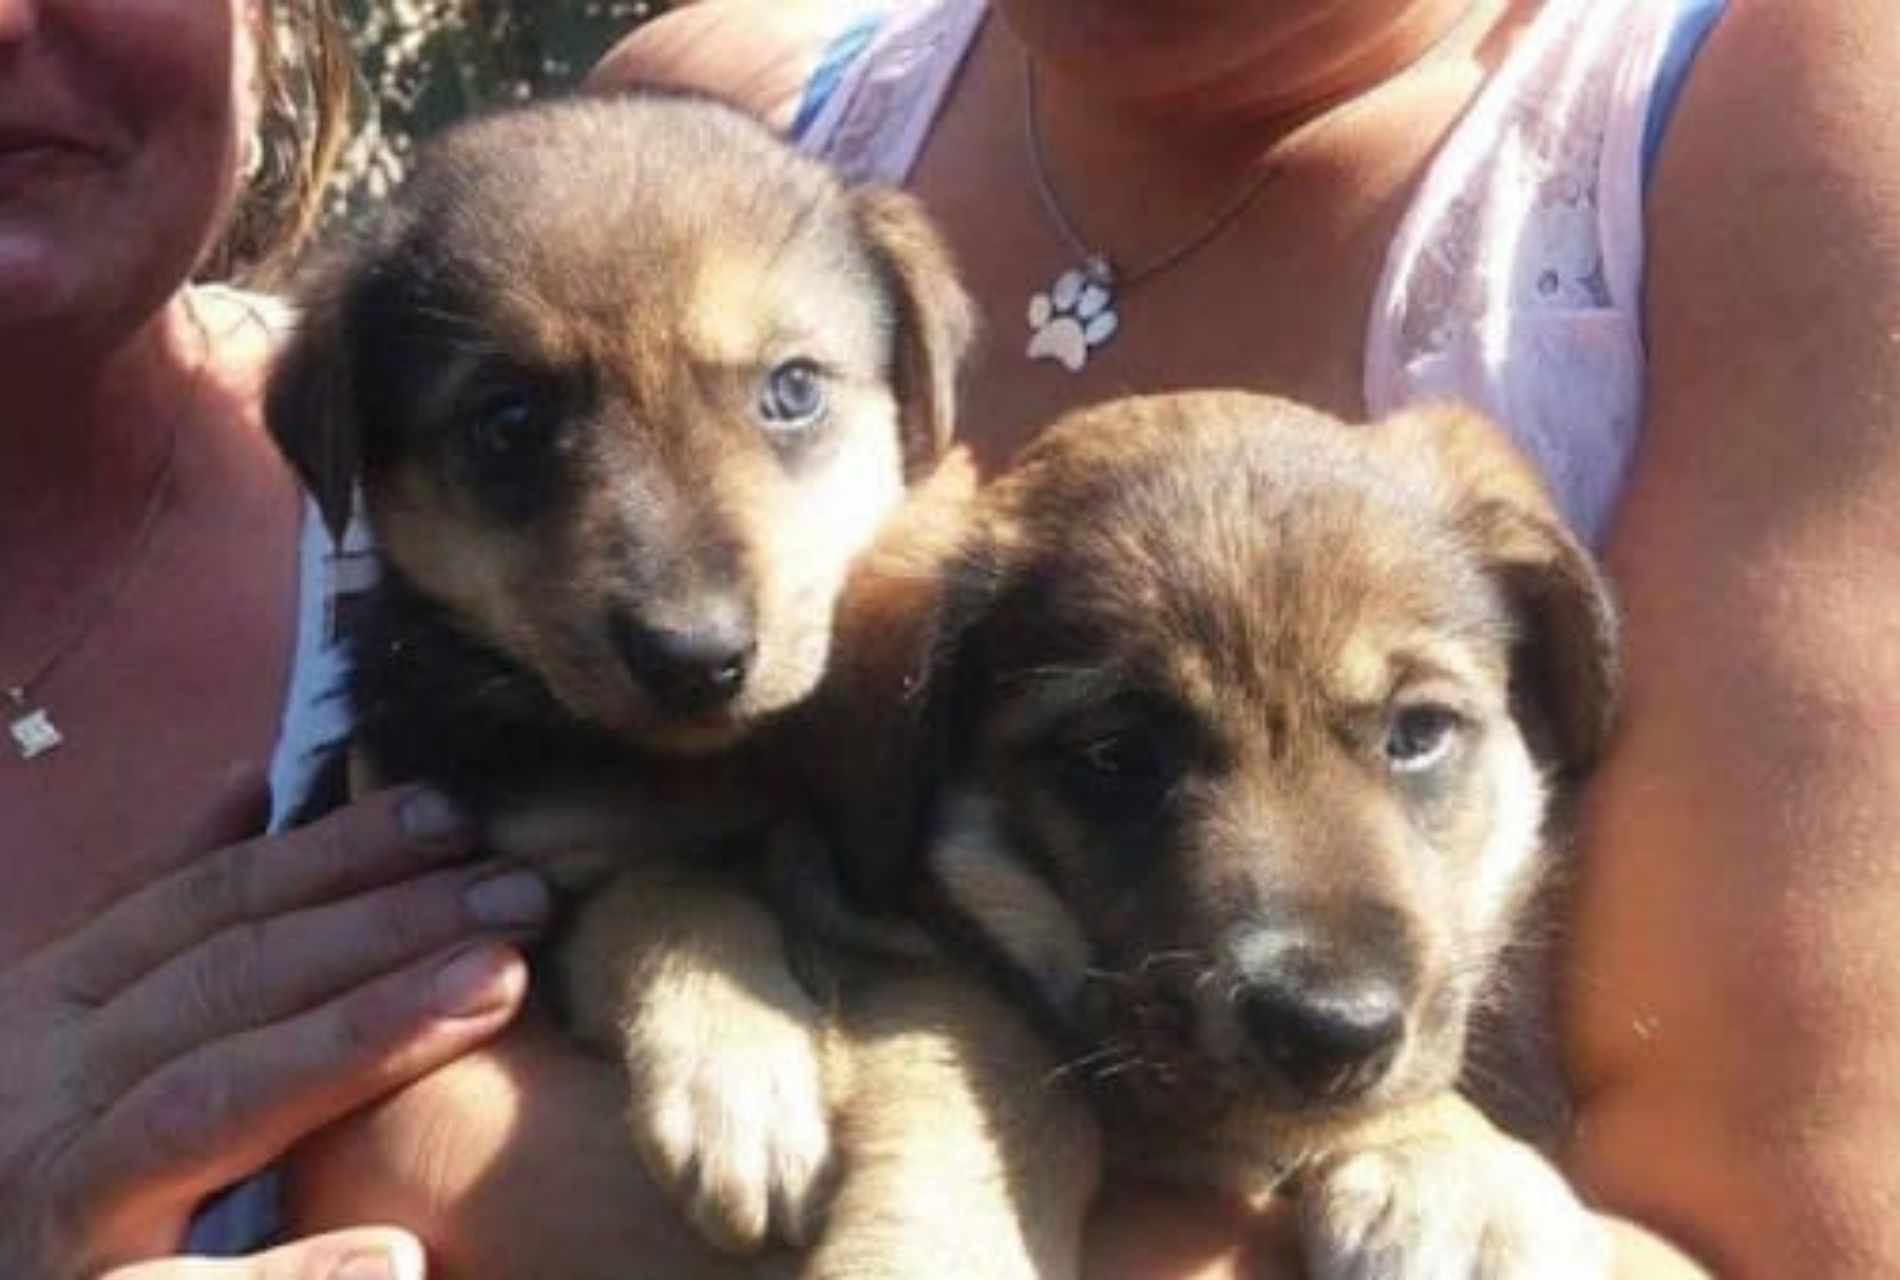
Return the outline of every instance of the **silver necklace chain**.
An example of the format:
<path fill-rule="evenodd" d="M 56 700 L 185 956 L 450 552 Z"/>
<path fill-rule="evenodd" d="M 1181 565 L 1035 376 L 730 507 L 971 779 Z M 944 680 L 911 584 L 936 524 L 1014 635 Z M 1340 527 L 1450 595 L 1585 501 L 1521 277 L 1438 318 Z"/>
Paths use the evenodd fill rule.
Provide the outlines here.
<path fill-rule="evenodd" d="M 1186 236 L 1131 267 L 1118 267 L 1115 258 L 1088 241 L 1065 206 L 1050 175 L 1039 116 L 1034 65 L 1026 49 L 1022 58 L 1025 148 L 1038 197 L 1047 215 L 1076 258 L 1047 288 L 1031 294 L 1027 316 L 1031 334 L 1025 354 L 1032 360 L 1054 360 L 1072 373 L 1082 372 L 1093 353 L 1120 329 L 1117 295 L 1181 263 L 1212 242 L 1238 219 L 1264 187 L 1285 169 L 1287 156 L 1302 140 L 1318 134 L 1377 95 L 1377 91 L 1434 59 L 1481 9 L 1476 0 L 1398 74 L 1366 92 L 1318 113 L 1281 137 L 1253 171 Z"/>
<path fill-rule="evenodd" d="M 1181 262 L 1218 236 L 1246 209 L 1260 190 L 1284 168 L 1283 143 L 1187 236 L 1134 267 L 1116 267 L 1114 258 L 1090 244 L 1064 206 L 1050 174 L 1040 127 L 1033 63 L 1025 51 L 1022 64 L 1024 101 L 1025 142 L 1036 189 L 1043 207 L 1062 236 L 1081 261 L 1100 271 L 1099 282 L 1124 290 Z"/>
<path fill-rule="evenodd" d="M 157 476 L 152 483 L 140 520 L 125 550 L 120 565 L 97 600 L 24 676 L 0 687 L 14 711 L 9 716 L 9 731 L 20 756 L 27 761 L 58 747 L 65 739 L 43 706 L 35 706 L 30 694 L 86 643 L 114 610 L 145 562 L 152 535 L 172 487 L 180 428 L 174 420 Z"/>

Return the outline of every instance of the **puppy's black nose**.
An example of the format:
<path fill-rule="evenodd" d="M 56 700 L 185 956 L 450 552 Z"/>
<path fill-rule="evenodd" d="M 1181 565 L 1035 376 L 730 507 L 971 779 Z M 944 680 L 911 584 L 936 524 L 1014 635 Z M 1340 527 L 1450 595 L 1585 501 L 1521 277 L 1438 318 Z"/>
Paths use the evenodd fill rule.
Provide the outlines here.
<path fill-rule="evenodd" d="M 756 638 L 748 613 L 733 602 L 721 600 L 706 606 L 688 620 L 668 625 L 649 625 L 626 614 L 615 614 L 611 621 L 614 644 L 631 673 L 662 711 L 677 715 L 695 715 L 718 710 L 733 701 L 742 690 L 756 655 Z"/>
<path fill-rule="evenodd" d="M 1241 1021 L 1259 1054 L 1307 1102 L 1342 1102 L 1370 1088 L 1397 1053 L 1405 1029 L 1405 996 L 1394 983 L 1373 977 L 1302 979 L 1273 975 L 1250 981 L 1239 995 Z"/>

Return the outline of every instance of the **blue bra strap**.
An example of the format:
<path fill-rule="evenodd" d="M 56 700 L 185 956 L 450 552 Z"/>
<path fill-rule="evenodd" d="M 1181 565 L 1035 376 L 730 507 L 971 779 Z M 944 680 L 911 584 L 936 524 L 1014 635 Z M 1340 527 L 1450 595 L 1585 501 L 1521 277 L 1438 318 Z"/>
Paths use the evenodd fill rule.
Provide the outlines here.
<path fill-rule="evenodd" d="M 790 140 L 800 141 L 832 96 L 853 60 L 861 53 L 884 20 L 885 12 L 880 7 L 857 17 L 828 43 L 815 69 L 806 84 L 789 133 Z"/>
<path fill-rule="evenodd" d="M 1692 63 L 1704 40 L 1725 7 L 1726 0 L 1679 0 L 1680 8 L 1676 26 L 1660 67 L 1645 127 L 1643 157 L 1645 177 L 1651 173 L 1660 150 L 1665 130 L 1689 73 Z"/>

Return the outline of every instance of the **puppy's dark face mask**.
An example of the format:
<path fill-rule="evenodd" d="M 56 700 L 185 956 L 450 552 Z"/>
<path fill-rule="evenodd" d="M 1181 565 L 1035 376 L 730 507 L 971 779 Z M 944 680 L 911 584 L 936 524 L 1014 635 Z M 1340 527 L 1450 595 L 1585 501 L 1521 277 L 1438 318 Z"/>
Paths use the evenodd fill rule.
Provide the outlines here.
<path fill-rule="evenodd" d="M 1136 401 L 1062 423 L 994 493 L 976 552 L 948 593 L 953 655 L 944 686 L 955 774 L 930 856 L 952 912 L 976 929 L 1070 1037 L 1076 1073 L 1218 1147 L 1240 1114 L 1284 1125 L 1323 1124 L 1447 1086 L 1458 1074 L 1471 1015 L 1540 871 L 1546 773 L 1582 764 L 1597 749 L 1610 708 L 1613 632 L 1607 597 L 1525 468 L 1485 424 L 1444 412 L 1355 428 L 1271 400 L 1211 395 Z"/>
<path fill-rule="evenodd" d="M 718 746 L 809 692 L 827 662 L 832 604 L 850 563 L 948 436 L 950 384 L 967 334 L 967 308 L 937 242 L 908 201 L 886 192 L 846 193 L 828 174 L 734 112 L 692 99 L 641 98 L 567 103 L 499 116 L 448 136 L 313 296 L 305 329 L 282 363 L 269 400 L 272 428 L 336 524 L 356 482 L 390 568 L 452 617 L 457 628 L 532 673 L 565 714 L 650 746 L 681 750 Z"/>

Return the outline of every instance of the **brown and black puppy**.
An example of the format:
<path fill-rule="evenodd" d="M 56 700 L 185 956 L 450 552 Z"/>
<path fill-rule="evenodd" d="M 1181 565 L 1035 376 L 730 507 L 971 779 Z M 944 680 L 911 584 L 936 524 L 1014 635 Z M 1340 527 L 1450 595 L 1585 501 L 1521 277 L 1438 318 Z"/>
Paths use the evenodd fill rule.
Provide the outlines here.
<path fill-rule="evenodd" d="M 1069 1075 L 1097 1093 L 1111 1157 L 1129 1173 L 1298 1197 L 1309 1265 L 1316 1277 L 1594 1277 L 1607 1273 L 1607 1237 L 1551 1166 L 1456 1095 L 1481 1037 L 1514 1023 L 1501 979 L 1554 859 L 1546 809 L 1602 746 L 1614 705 L 1616 630 L 1611 603 L 1588 557 L 1565 531 L 1535 475 L 1493 426 L 1458 410 L 1428 410 L 1362 428 L 1261 396 L 1206 393 L 1124 401 L 1058 423 L 980 499 L 973 531 L 946 571 L 928 645 L 934 749 L 918 773 L 941 772 L 925 854 L 939 918 L 1058 1039 Z"/>
<path fill-rule="evenodd" d="M 436 627 L 448 649 L 427 652 L 430 666 L 458 657 L 515 677 L 454 706 L 458 741 L 384 742 L 418 723 L 369 705 L 364 731 L 378 755 L 413 749 L 517 776 L 538 754 L 517 732 L 538 722 L 677 755 L 726 747 L 809 693 L 826 666 L 832 606 L 850 562 L 948 443 L 954 375 L 968 334 L 969 309 L 936 237 L 907 198 L 885 190 L 852 192 L 740 114 L 697 99 L 657 97 L 564 102 L 500 115 L 454 131 L 427 150 L 415 174 L 307 299 L 303 330 L 277 372 L 269 403 L 273 430 L 337 530 L 359 483 L 369 518 L 407 625 Z M 506 718 L 514 750 L 497 762 L 492 736 L 466 743 L 469 713 Z M 386 696 L 428 702 L 411 670 L 398 668 Z M 360 644 L 365 680 L 402 659 Z"/>
<path fill-rule="evenodd" d="M 612 877 L 587 903 L 560 953 L 570 1011 L 581 1031 L 624 1053 L 632 1078 L 631 1126 L 651 1165 L 711 1236 L 736 1248 L 811 1234 L 830 1161 L 833 1112 L 860 1073 L 826 1065 L 833 1023 L 786 969 L 779 918 L 746 892 L 762 846 L 799 821 L 780 766 L 779 729 L 832 664 L 833 611 L 850 567 L 917 479 L 943 475 L 956 373 L 971 315 L 939 241 L 908 197 L 876 189 L 849 190 L 745 116 L 701 99 L 644 97 L 564 102 L 500 114 L 445 135 L 368 228 L 314 279 L 300 331 L 276 371 L 267 406 L 273 432 L 337 530 L 358 493 L 384 567 L 352 639 L 355 758 L 376 778 L 434 782 L 484 822 L 491 844 L 584 882 Z M 911 1012 L 870 998 L 868 1063 Z"/>

